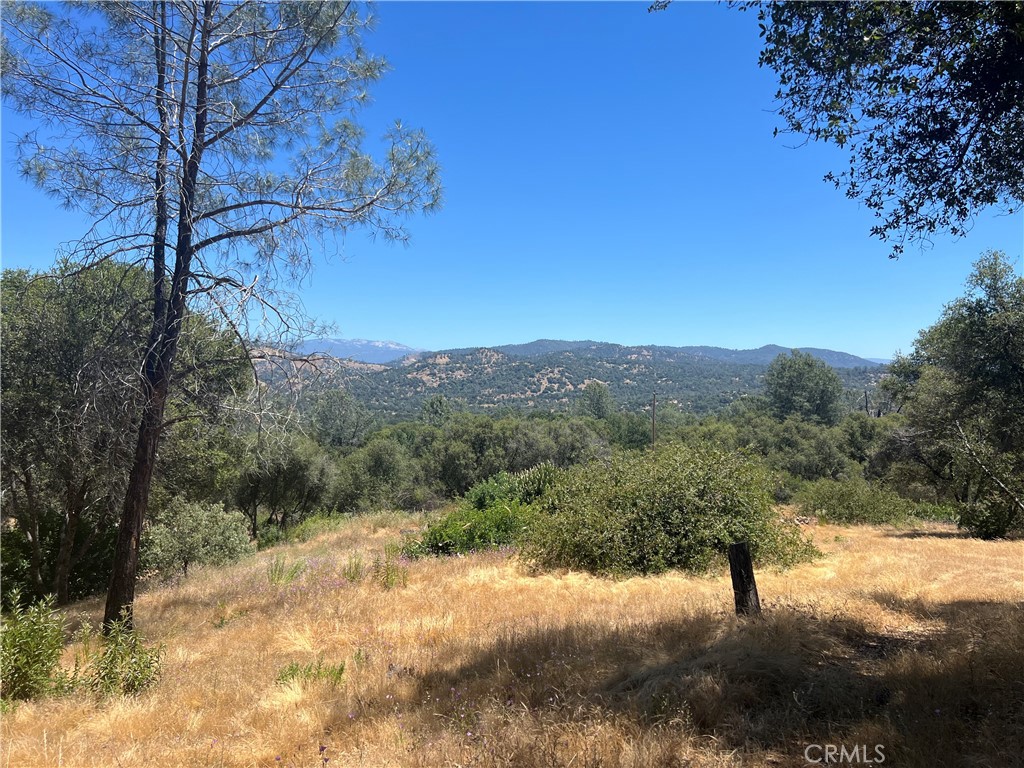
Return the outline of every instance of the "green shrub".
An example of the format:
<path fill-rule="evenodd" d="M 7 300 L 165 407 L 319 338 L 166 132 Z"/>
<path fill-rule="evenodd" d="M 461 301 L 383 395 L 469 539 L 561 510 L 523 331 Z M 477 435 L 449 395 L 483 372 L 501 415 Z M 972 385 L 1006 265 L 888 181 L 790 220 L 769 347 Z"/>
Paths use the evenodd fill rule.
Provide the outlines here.
<path fill-rule="evenodd" d="M 491 506 L 481 510 L 469 505 L 457 508 L 427 528 L 420 538 L 407 541 L 403 551 L 407 556 L 438 555 L 450 555 L 497 548 L 517 544 L 528 521 L 528 508 L 516 501 L 497 501 Z"/>
<path fill-rule="evenodd" d="M 102 695 L 133 695 L 147 689 L 159 678 L 163 648 L 146 646 L 143 639 L 136 629 L 130 627 L 124 618 L 111 624 L 101 642 L 101 650 L 87 659 L 86 685 L 92 690 Z"/>
<path fill-rule="evenodd" d="M 957 521 L 959 526 L 967 530 L 973 535 L 983 539 L 1004 538 L 1010 533 L 1020 529 L 1020 521 L 1017 508 L 1010 501 L 997 497 L 990 497 L 974 504 L 964 505 L 960 508 Z"/>
<path fill-rule="evenodd" d="M 824 479 L 807 484 L 795 497 L 795 503 L 803 514 L 817 517 L 822 521 L 841 524 L 901 524 L 906 522 L 913 512 L 915 505 L 892 491 L 870 484 L 862 478 L 856 477 L 839 481 Z"/>
<path fill-rule="evenodd" d="M 375 555 L 372 565 L 373 579 L 386 590 L 399 586 L 406 587 L 408 582 L 408 568 L 398 562 L 402 552 L 401 546 L 396 544 L 387 544 L 384 548 L 382 555 Z"/>
<path fill-rule="evenodd" d="M 345 518 L 318 513 L 303 520 L 298 524 L 287 530 L 287 539 L 292 542 L 307 542 L 320 535 L 337 529 L 345 523 Z"/>
<path fill-rule="evenodd" d="M 518 502 L 529 505 L 542 496 L 556 481 L 561 471 L 549 462 L 544 462 L 518 473 L 500 472 L 484 481 L 478 483 L 467 491 L 464 497 L 465 502 L 474 509 L 485 510 L 496 505 L 500 502 Z"/>
<path fill-rule="evenodd" d="M 277 524 L 272 522 L 264 522 L 258 529 L 256 543 L 257 549 L 261 551 L 288 542 L 288 531 Z"/>
<path fill-rule="evenodd" d="M 955 523 L 959 522 L 962 518 L 962 514 L 956 507 L 946 504 L 940 504 L 928 502 L 914 502 L 911 508 L 911 514 L 916 518 L 923 520 L 929 520 L 938 522 Z"/>
<path fill-rule="evenodd" d="M 342 575 L 348 582 L 355 583 L 361 581 L 366 571 L 361 555 L 354 553 L 349 555 L 348 559 L 342 570 Z"/>
<path fill-rule="evenodd" d="M 51 596 L 25 607 L 20 605 L 20 595 L 12 593 L 9 599 L 14 608 L 3 620 L 0 630 L 0 697 L 5 700 L 27 700 L 44 696 L 63 688 L 63 680 L 58 666 L 65 642 L 65 616 L 53 610 L 55 600 Z"/>
<path fill-rule="evenodd" d="M 538 503 L 536 514 L 524 543 L 524 555 L 540 567 L 565 567 L 612 575 L 649 574 L 676 568 L 701 573 L 722 561 L 730 544 L 746 540 L 756 561 L 788 564 L 811 557 L 815 551 L 794 526 L 784 523 L 772 507 L 772 479 L 762 466 L 744 454 L 706 447 L 667 445 L 654 452 L 630 452 L 617 455 L 609 462 L 595 462 L 564 473 Z"/>
<path fill-rule="evenodd" d="M 83 645 L 75 661 L 74 671 L 69 672 L 58 666 L 65 644 L 66 623 L 64 615 L 53 610 L 53 597 L 48 597 L 26 608 L 18 605 L 19 595 L 12 595 L 11 600 L 15 607 L 3 621 L 0 660 L 0 696 L 4 701 L 32 699 L 52 694 L 66 693 L 80 686 L 100 695 L 133 695 L 151 686 L 159 677 L 162 648 L 146 646 L 141 636 L 122 619 L 113 623 L 104 637 L 86 626 L 74 636 Z"/>
<path fill-rule="evenodd" d="M 190 565 L 224 565 L 237 560 L 255 551 L 249 536 L 247 521 L 241 513 L 226 512 L 221 504 L 204 504 L 188 502 L 176 497 L 147 529 L 143 538 L 142 554 L 144 566 L 166 578 L 179 573 L 187 574 Z"/>
<path fill-rule="evenodd" d="M 461 506 L 430 526 L 421 538 L 407 541 L 404 551 L 407 556 L 436 555 L 450 555 L 517 545 L 528 523 L 529 515 L 528 506 L 540 498 L 556 483 L 562 472 L 550 462 L 544 462 L 518 473 L 501 472 L 473 486 L 465 495 Z"/>
<path fill-rule="evenodd" d="M 550 462 L 543 462 L 523 471 L 511 475 L 511 499 L 524 504 L 531 504 L 540 498 L 551 488 L 556 484 L 561 475 L 561 471 Z"/>
<path fill-rule="evenodd" d="M 513 497 L 513 491 L 512 474 L 503 471 L 485 480 L 478 483 L 468 490 L 464 496 L 465 502 L 474 510 L 485 510 L 500 502 L 507 501 Z"/>

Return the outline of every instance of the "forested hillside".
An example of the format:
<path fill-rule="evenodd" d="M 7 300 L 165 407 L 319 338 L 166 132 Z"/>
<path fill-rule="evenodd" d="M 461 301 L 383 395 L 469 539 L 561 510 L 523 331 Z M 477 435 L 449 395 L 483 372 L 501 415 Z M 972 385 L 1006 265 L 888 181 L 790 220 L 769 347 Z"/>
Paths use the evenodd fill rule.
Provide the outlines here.
<path fill-rule="evenodd" d="M 762 390 L 765 370 L 774 357 L 789 350 L 771 345 L 757 350 L 730 350 L 714 347 L 625 346 L 595 342 L 566 342 L 543 340 L 528 344 L 453 350 L 413 355 L 382 369 L 347 363 L 331 366 L 336 382 L 372 412 L 387 420 L 414 417 L 426 400 L 439 394 L 472 410 L 486 411 L 506 407 L 562 411 L 571 410 L 582 389 L 591 381 L 603 382 L 620 406 L 635 410 L 649 406 L 653 395 L 687 413 L 706 414 Z M 886 370 L 882 367 L 845 353 L 820 350 L 806 351 L 836 367 L 845 387 L 862 399 L 865 389 L 873 389 Z"/>

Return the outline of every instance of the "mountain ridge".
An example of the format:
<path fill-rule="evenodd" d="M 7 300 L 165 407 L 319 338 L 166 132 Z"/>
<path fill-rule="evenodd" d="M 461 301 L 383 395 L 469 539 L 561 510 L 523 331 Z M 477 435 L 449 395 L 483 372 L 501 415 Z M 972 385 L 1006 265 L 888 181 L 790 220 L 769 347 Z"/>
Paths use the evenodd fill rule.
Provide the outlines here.
<path fill-rule="evenodd" d="M 315 338 L 304 340 L 296 346 L 295 351 L 301 355 L 320 354 L 342 359 L 350 359 L 358 362 L 384 364 L 424 351 L 394 341 L 386 340 L 347 339 L 343 338 Z"/>
<path fill-rule="evenodd" d="M 470 410 L 515 409 L 567 410 L 573 408 L 583 388 L 593 381 L 603 382 L 621 408 L 645 408 L 655 392 L 659 402 L 672 403 L 682 411 L 697 414 L 715 411 L 741 398 L 760 393 L 769 362 L 788 349 L 770 344 L 757 350 L 728 350 L 712 347 L 625 346 L 601 342 L 540 340 L 523 345 L 467 348 L 414 353 L 367 371 L 365 363 L 339 361 L 335 381 L 369 409 L 389 421 L 416 418 L 423 403 L 438 394 Z M 875 385 L 887 369 L 846 353 L 809 348 L 840 364 L 836 370 L 848 391 L 858 394 Z"/>
<path fill-rule="evenodd" d="M 627 345 L 589 340 L 565 340 L 539 339 L 526 343 L 427 350 L 417 349 L 396 342 L 333 338 L 329 339 L 306 339 L 297 349 L 302 354 L 316 353 L 371 363 L 411 364 L 426 357 L 437 355 L 462 356 L 484 349 L 494 350 L 514 359 L 529 359 L 557 353 L 570 352 L 589 357 L 618 356 L 623 354 L 650 355 L 655 358 L 669 360 L 687 356 L 740 364 L 767 365 L 779 355 L 796 349 L 822 360 L 835 368 L 871 368 L 883 365 L 876 360 L 864 358 L 841 351 L 812 347 L 787 347 L 771 343 L 755 349 L 735 349 L 706 345 L 689 346 L 641 345 Z"/>

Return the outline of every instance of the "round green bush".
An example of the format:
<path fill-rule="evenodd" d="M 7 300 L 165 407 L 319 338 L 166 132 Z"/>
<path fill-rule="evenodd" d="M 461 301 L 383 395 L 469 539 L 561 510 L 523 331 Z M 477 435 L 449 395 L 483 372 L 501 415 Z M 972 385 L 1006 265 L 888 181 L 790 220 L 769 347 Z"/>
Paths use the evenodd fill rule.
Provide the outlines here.
<path fill-rule="evenodd" d="M 1000 497 L 991 496 L 975 503 L 962 505 L 958 511 L 957 522 L 960 527 L 969 531 L 972 536 L 990 540 L 1005 537 L 1024 528 L 1024 522 L 1013 504 Z"/>
<path fill-rule="evenodd" d="M 522 548 L 526 558 L 541 567 L 563 567 L 610 575 L 651 574 L 673 569 L 702 573 L 722 562 L 730 544 L 746 541 L 756 561 L 788 564 L 811 557 L 815 551 L 794 526 L 783 522 L 773 507 L 772 480 L 765 468 L 747 455 L 713 448 L 667 445 L 655 451 L 622 453 L 607 462 L 596 462 L 565 472 L 535 505 L 536 513 Z"/>
<path fill-rule="evenodd" d="M 454 555 L 515 545 L 521 537 L 527 525 L 528 509 L 516 501 L 497 501 L 485 509 L 478 509 L 470 505 L 460 506 L 428 527 L 421 537 L 408 540 L 403 548 L 403 553 L 412 557 L 427 555 Z"/>
<path fill-rule="evenodd" d="M 142 559 L 145 567 L 167 579 L 179 573 L 187 574 L 191 565 L 223 565 L 236 561 L 252 552 L 254 547 L 249 537 L 248 523 L 241 513 L 225 511 L 223 505 L 195 503 L 176 497 L 162 513 L 157 515 L 145 531 L 142 542 Z"/>
<path fill-rule="evenodd" d="M 798 492 L 794 500 L 802 514 L 816 517 L 825 522 L 841 524 L 901 524 L 906 522 L 913 512 L 914 503 L 887 489 L 872 485 L 862 478 L 856 477 L 839 481 L 823 479 L 808 484 Z"/>

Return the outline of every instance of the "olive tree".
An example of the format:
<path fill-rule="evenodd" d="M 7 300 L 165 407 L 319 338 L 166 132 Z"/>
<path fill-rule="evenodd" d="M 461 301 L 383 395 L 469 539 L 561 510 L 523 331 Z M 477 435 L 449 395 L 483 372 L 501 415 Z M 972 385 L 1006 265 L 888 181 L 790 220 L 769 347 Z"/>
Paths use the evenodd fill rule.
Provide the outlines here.
<path fill-rule="evenodd" d="M 384 137 L 383 158 L 377 161 L 363 148 L 364 134 L 354 119 L 370 85 L 384 72 L 386 62 L 367 53 L 360 39 L 371 18 L 353 3 L 317 2 L 282 3 L 156 0 L 94 4 L 9 4 L 2 19 L 2 90 L 5 101 L 39 126 L 19 139 L 17 157 L 21 172 L 68 207 L 85 212 L 96 223 L 74 247 L 74 256 L 87 262 L 116 258 L 146 264 L 150 272 L 150 329 L 139 366 L 140 406 L 136 414 L 137 438 L 126 485 L 104 621 L 108 625 L 133 608 L 139 546 L 182 335 L 192 312 L 217 311 L 249 342 L 287 323 L 294 306 L 279 289 L 304 273 L 316 252 L 332 247 L 336 235 L 363 226 L 392 239 L 404 237 L 403 216 L 439 205 L 440 189 L 432 149 L 422 134 L 397 125 Z"/>

